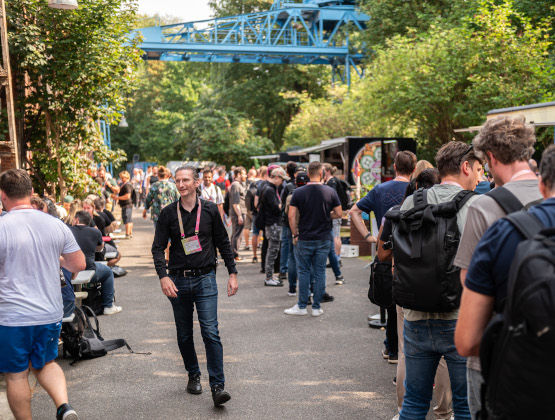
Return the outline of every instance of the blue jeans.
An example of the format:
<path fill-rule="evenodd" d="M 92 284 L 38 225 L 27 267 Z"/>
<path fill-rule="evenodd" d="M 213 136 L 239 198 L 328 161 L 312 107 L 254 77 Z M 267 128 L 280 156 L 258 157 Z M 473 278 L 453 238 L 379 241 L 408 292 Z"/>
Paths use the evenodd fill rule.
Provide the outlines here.
<path fill-rule="evenodd" d="M 288 273 L 289 255 L 293 252 L 292 247 L 293 247 L 292 240 L 292 234 L 290 228 L 287 226 L 283 226 L 282 229 L 281 241 L 280 260 L 280 273 Z"/>
<path fill-rule="evenodd" d="M 289 292 L 293 293 L 296 292 L 297 280 L 298 275 L 297 271 L 296 250 L 297 246 L 293 245 L 293 241 L 291 239 L 291 246 L 290 251 L 288 257 L 288 272 Z"/>
<path fill-rule="evenodd" d="M 223 348 L 219 336 L 217 316 L 217 299 L 218 295 L 215 272 L 197 277 L 186 277 L 170 276 L 178 289 L 177 298 L 169 298 L 173 309 L 177 332 L 177 338 L 178 344 L 184 364 L 189 376 L 200 374 L 200 370 L 193 340 L 193 312 L 196 305 L 198 318 L 205 347 L 210 387 L 225 383 L 223 365 Z"/>
<path fill-rule="evenodd" d="M 90 282 L 101 282 L 101 288 L 102 304 L 104 308 L 112 307 L 114 299 L 114 276 L 111 268 L 106 265 L 96 262 L 95 263 L 95 274 Z"/>
<path fill-rule="evenodd" d="M 433 320 L 404 321 L 404 347 L 406 364 L 405 393 L 402 409 L 400 413 L 400 420 L 424 420 L 429 410 L 432 397 L 434 379 L 440 358 L 444 356 L 447 363 L 452 391 L 452 400 L 455 419 L 471 419 L 467 400 L 466 359 L 458 354 L 454 344 L 454 336 L 456 320 L 447 320 L 431 319 Z"/>
<path fill-rule="evenodd" d="M 330 240 L 310 240 L 308 241 L 299 241 L 297 245 L 297 256 L 299 284 L 299 293 L 298 306 L 302 309 L 306 308 L 308 302 L 309 292 L 309 287 L 311 280 L 311 271 L 312 273 L 314 282 L 313 289 L 313 300 L 312 309 L 319 309 L 322 297 L 325 290 L 325 278 L 326 262 L 330 249 Z"/>
<path fill-rule="evenodd" d="M 330 242 L 330 250 L 328 256 L 329 261 L 333 272 L 336 278 L 340 276 L 341 276 L 341 272 L 339 264 L 339 260 L 338 257 L 335 252 L 335 245 L 332 238 Z"/>

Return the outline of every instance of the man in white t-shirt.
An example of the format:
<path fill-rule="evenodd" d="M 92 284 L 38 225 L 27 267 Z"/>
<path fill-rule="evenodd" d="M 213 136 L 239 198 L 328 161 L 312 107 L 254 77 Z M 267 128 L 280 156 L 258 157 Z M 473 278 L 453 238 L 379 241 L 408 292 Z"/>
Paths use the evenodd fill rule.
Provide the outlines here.
<path fill-rule="evenodd" d="M 201 198 L 214 203 L 217 205 L 220 214 L 223 221 L 224 219 L 224 213 L 223 208 L 224 198 L 221 189 L 213 183 L 213 173 L 209 170 L 205 170 L 203 173 L 203 181 L 200 186 L 201 192 Z"/>
<path fill-rule="evenodd" d="M 0 220 L 0 355 L 0 372 L 5 372 L 9 405 L 16 418 L 31 419 L 31 393 L 28 381 L 29 368 L 33 371 L 40 384 L 52 398 L 57 408 L 57 420 L 77 420 L 77 415 L 68 403 L 67 389 L 63 371 L 54 361 L 58 353 L 58 341 L 63 313 L 63 305 L 61 291 L 60 266 L 74 273 L 85 269 L 85 258 L 68 227 L 54 217 L 33 208 L 30 203 L 32 184 L 29 176 L 24 170 L 9 170 L 0 175 L 1 199 L 8 213 Z"/>

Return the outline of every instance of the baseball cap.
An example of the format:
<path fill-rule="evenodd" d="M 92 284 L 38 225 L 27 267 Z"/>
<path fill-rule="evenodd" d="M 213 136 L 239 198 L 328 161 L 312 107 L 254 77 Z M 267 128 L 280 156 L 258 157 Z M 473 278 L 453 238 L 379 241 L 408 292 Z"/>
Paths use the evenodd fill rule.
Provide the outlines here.
<path fill-rule="evenodd" d="M 289 175 L 288 177 L 284 169 L 280 167 L 277 167 L 271 171 L 271 177 L 280 177 L 284 180 L 290 180 Z"/>
<path fill-rule="evenodd" d="M 304 185 L 311 181 L 307 173 L 303 171 L 296 174 L 295 182 L 297 186 Z"/>
<path fill-rule="evenodd" d="M 74 200 L 73 196 L 69 195 L 66 195 L 64 198 L 64 202 L 66 203 L 70 203 L 74 201 Z"/>

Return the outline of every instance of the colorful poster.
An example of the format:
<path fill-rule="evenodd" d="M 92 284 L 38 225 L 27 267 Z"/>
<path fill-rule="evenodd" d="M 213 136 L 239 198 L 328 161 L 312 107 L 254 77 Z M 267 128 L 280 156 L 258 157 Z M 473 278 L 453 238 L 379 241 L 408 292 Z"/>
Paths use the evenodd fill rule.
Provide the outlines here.
<path fill-rule="evenodd" d="M 361 185 L 371 190 L 373 187 L 381 182 L 382 160 L 381 151 L 381 144 L 380 140 L 375 142 L 367 143 L 361 148 L 355 156 L 355 162 L 357 159 L 360 163 L 360 181 Z"/>

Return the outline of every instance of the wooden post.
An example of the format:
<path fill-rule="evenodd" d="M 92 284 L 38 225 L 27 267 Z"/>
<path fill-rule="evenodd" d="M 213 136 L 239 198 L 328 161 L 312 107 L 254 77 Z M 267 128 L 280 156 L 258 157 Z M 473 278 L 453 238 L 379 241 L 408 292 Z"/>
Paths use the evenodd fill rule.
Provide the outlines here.
<path fill-rule="evenodd" d="M 7 31 L 7 23 L 5 9 L 5 4 L 4 0 L 0 0 L 0 42 L 2 53 L 0 67 L 0 88 L 5 98 L 6 109 L 7 113 L 9 138 L 8 140 L 0 139 L 0 171 L 20 167 L 19 156 L 19 149 L 16 134 L 16 130 L 14 110 L 12 82 Z"/>

